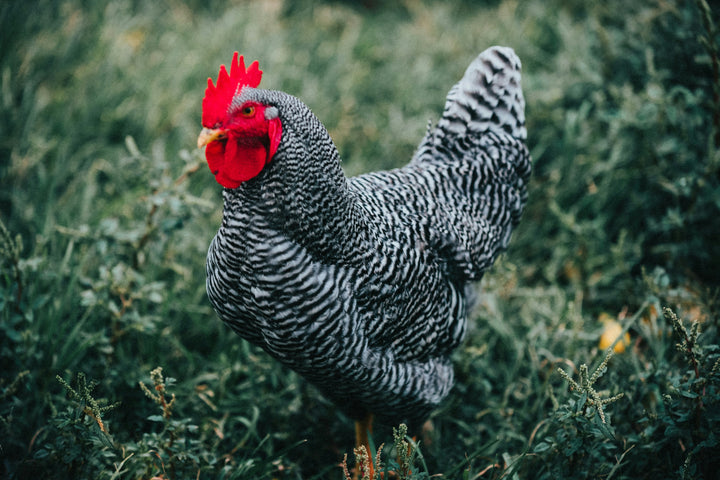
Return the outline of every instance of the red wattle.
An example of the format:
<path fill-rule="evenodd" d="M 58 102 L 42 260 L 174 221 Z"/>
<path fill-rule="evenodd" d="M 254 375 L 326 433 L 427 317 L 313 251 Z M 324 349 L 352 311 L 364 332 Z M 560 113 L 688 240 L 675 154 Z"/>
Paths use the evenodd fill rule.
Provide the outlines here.
<path fill-rule="evenodd" d="M 260 142 L 253 142 L 253 144 L 245 144 L 230 137 L 226 142 L 211 142 L 206 149 L 206 158 L 211 172 L 215 175 L 216 181 L 226 188 L 237 188 L 241 183 L 251 179 L 258 175 L 269 161 L 271 157 L 268 153 L 268 149 Z"/>
<path fill-rule="evenodd" d="M 257 176 L 266 164 L 268 157 L 266 147 L 257 141 L 250 145 L 238 143 L 231 138 L 228 142 L 225 153 L 225 167 L 223 171 L 225 177 L 235 182 L 241 183 Z"/>
<path fill-rule="evenodd" d="M 268 161 L 274 156 L 279 146 L 282 134 L 282 127 L 281 123 L 280 118 L 274 118 L 268 122 L 269 151 Z"/>
<path fill-rule="evenodd" d="M 238 185 L 233 186 L 226 185 L 227 181 L 221 181 L 220 178 L 223 178 L 223 174 L 225 163 L 225 142 L 219 141 L 215 141 L 207 144 L 205 154 L 209 169 L 215 175 L 216 179 L 220 184 L 229 188 L 234 188 Z"/>

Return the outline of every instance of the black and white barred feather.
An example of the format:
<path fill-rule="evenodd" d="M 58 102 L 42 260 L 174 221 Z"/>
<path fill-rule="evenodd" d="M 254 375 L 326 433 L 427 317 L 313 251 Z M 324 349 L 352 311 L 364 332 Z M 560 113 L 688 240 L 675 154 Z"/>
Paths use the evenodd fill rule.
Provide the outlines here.
<path fill-rule="evenodd" d="M 235 103 L 253 100 L 278 108 L 283 130 L 279 149 L 263 172 L 237 189 L 225 189 L 223 223 L 210 247 L 207 262 L 207 292 L 216 312 L 233 330 L 309 380 L 355 419 L 371 411 L 381 420 L 420 422 L 444 399 L 453 385 L 453 371 L 449 356 L 463 338 L 466 327 L 466 285 L 480 278 L 506 246 L 524 208 L 531 165 L 525 142 L 524 101 L 520 86 L 520 63 L 511 48 L 493 47 L 480 54 L 448 95 L 444 112 L 436 128 L 429 130 L 411 162 L 403 168 L 346 178 L 340 167 L 338 152 L 323 125 L 300 100 L 281 92 L 244 88 Z"/>

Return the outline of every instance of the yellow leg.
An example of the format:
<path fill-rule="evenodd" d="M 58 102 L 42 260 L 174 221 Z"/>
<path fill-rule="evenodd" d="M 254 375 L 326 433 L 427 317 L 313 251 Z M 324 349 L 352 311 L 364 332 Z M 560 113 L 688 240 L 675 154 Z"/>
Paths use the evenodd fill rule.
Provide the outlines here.
<path fill-rule="evenodd" d="M 369 435 L 372 434 L 372 426 L 373 418 L 372 414 L 367 414 L 364 418 L 355 422 L 356 447 L 364 447 L 367 453 L 369 460 L 369 476 L 370 480 L 374 480 L 374 468 L 372 454 L 369 443 Z M 363 466 L 355 464 L 354 480 L 359 480 Z"/>

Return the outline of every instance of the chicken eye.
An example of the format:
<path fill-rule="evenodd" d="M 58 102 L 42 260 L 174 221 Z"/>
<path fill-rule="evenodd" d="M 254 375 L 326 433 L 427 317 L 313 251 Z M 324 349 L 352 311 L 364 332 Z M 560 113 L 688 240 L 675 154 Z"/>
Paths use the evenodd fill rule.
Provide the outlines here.
<path fill-rule="evenodd" d="M 255 108 L 256 107 L 248 105 L 250 106 L 246 106 L 241 109 L 241 115 L 245 117 L 252 117 L 255 113 Z"/>

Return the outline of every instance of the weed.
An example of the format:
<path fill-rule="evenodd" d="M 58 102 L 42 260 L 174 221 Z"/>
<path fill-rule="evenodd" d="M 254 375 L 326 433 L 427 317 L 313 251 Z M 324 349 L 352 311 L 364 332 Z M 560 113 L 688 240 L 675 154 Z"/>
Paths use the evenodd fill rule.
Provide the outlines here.
<path fill-rule="evenodd" d="M 563 378 L 570 384 L 571 390 L 575 391 L 580 398 L 576 405 L 580 408 L 583 415 L 588 415 L 587 407 L 594 408 L 603 424 L 607 424 L 604 411 L 604 406 L 616 401 L 623 397 L 624 393 L 620 393 L 611 397 L 602 399 L 600 394 L 594 389 L 593 385 L 607 369 L 607 365 L 612 355 L 612 350 L 609 350 L 605 358 L 592 375 L 588 375 L 588 368 L 586 364 L 581 365 L 579 371 L 579 383 L 573 380 L 563 369 L 559 368 L 558 371 Z"/>
<path fill-rule="evenodd" d="M 56 378 L 66 390 L 69 398 L 77 404 L 79 408 L 78 411 L 95 421 L 98 427 L 108 441 L 109 445 L 112 446 L 111 438 L 102 418 L 105 413 L 117 407 L 119 402 L 111 405 L 101 406 L 99 402 L 92 396 L 92 390 L 97 386 L 97 382 L 92 381 L 88 383 L 83 373 L 78 373 L 76 378 L 77 388 L 75 389 L 58 375 Z"/>

